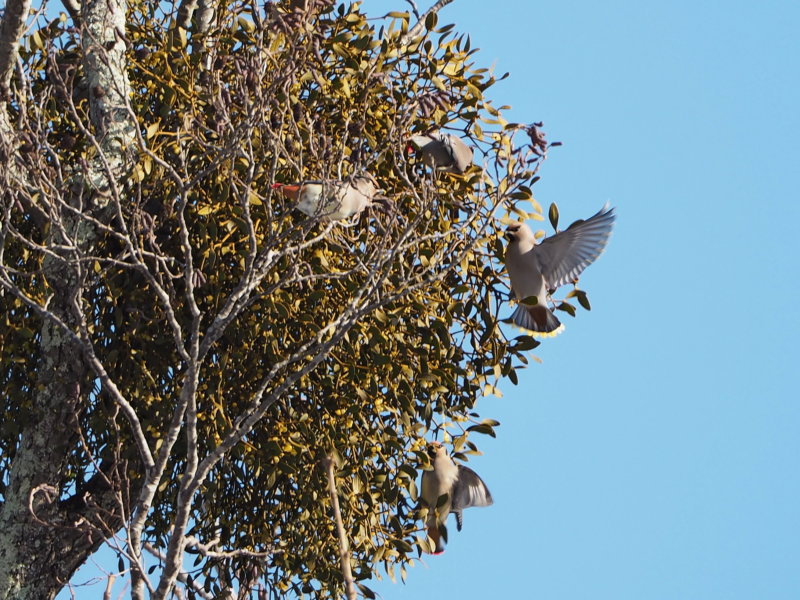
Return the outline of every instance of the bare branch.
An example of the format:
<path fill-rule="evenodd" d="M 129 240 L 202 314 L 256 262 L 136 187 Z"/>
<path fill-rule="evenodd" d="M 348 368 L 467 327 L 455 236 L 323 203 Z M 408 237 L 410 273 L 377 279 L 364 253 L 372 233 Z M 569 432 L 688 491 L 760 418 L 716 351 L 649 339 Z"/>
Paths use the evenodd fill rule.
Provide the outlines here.
<path fill-rule="evenodd" d="M 111 600 L 111 596 L 112 590 L 116 577 L 114 574 L 110 574 L 107 579 L 106 589 L 104 590 L 103 600 Z"/>
<path fill-rule="evenodd" d="M 420 17 L 419 11 L 415 1 L 413 0 L 406 0 L 406 2 L 410 4 L 412 9 L 413 14 L 419 19 Z"/>
<path fill-rule="evenodd" d="M 402 37 L 401 45 L 406 44 L 411 40 L 420 35 L 424 29 L 426 20 L 430 15 L 438 13 L 439 10 L 445 6 L 453 2 L 453 0 L 438 0 L 435 4 L 428 9 L 418 20 L 416 24 Z"/>
<path fill-rule="evenodd" d="M 213 596 L 205 591 L 198 581 L 192 581 L 191 587 L 198 595 L 206 600 L 213 600 Z M 147 542 L 144 545 L 145 550 L 160 560 L 160 561 L 164 561 L 166 557 L 163 552 L 154 547 L 151 543 Z M 184 572 L 180 572 L 177 578 L 182 583 L 185 585 L 189 585 L 189 580 L 187 574 Z"/>
<path fill-rule="evenodd" d="M 261 559 L 267 558 L 274 553 L 272 550 L 264 552 L 256 552 L 243 549 L 239 549 L 232 551 L 222 551 L 212 550 L 218 544 L 218 540 L 213 540 L 206 544 L 203 543 L 194 536 L 186 536 L 185 541 L 186 547 L 192 548 L 202 555 L 214 558 L 230 558 L 245 557 Z"/>
<path fill-rule="evenodd" d="M 336 529 L 339 547 L 339 554 L 346 596 L 348 600 L 356 600 L 357 596 L 357 592 L 352 573 L 349 545 L 349 541 L 344 526 L 339 503 L 334 471 L 335 463 L 333 457 L 327 456 L 324 461 L 328 482 L 328 488 Z"/>

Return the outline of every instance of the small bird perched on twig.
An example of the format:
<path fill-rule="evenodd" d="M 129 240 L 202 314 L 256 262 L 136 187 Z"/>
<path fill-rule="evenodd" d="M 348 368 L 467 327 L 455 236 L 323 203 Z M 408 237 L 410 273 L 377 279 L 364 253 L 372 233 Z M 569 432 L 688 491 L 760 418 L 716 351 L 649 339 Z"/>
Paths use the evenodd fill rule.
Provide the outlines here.
<path fill-rule="evenodd" d="M 565 230 L 547 238 L 537 245 L 533 231 L 524 223 L 514 223 L 507 228 L 505 236 L 509 242 L 505 255 L 505 262 L 513 291 L 519 303 L 511 317 L 514 324 L 533 333 L 544 337 L 556 335 L 565 328 L 547 305 L 547 296 L 561 286 L 576 280 L 586 267 L 596 260 L 606 247 L 615 219 L 614 209 L 607 204 L 600 211 L 587 220 L 578 221 Z M 537 298 L 535 303 L 522 302 L 532 297 Z"/>
<path fill-rule="evenodd" d="M 472 163 L 473 157 L 473 150 L 460 138 L 452 134 L 434 131 L 424 134 L 416 134 L 409 138 L 408 150 L 413 151 L 415 147 L 418 148 L 423 162 L 437 170 L 461 174 L 465 172 Z"/>
<path fill-rule="evenodd" d="M 361 212 L 375 201 L 380 191 L 372 175 L 353 176 L 350 180 L 311 181 L 289 184 L 277 183 L 273 184 L 272 188 L 281 192 L 284 196 L 297 201 L 295 208 L 309 216 L 326 218 L 330 220 L 341 220 L 346 219 Z"/>
<path fill-rule="evenodd" d="M 429 508 L 426 523 L 428 535 L 434 542 L 435 546 L 434 554 L 440 554 L 445 551 L 442 539 L 442 531 L 449 513 L 456 513 L 457 531 L 461 531 L 463 523 L 463 509 L 475 506 L 488 506 L 494 503 L 490 492 L 480 477 L 471 469 L 463 465 L 457 465 L 448 454 L 443 445 L 438 442 L 431 442 L 426 449 L 432 460 L 432 470 L 423 471 L 421 483 L 421 498 L 424 505 Z M 442 496 L 447 496 L 440 506 Z"/>

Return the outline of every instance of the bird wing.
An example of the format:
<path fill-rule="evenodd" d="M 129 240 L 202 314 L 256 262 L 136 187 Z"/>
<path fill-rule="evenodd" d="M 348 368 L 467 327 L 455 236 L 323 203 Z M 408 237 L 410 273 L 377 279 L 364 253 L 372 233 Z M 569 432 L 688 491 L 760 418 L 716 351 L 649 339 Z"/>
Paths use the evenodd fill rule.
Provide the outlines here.
<path fill-rule="evenodd" d="M 574 280 L 603 252 L 608 241 L 616 216 L 613 208 L 606 204 L 600 211 L 585 221 L 578 221 L 565 230 L 544 240 L 534 249 L 547 285 L 549 289 L 554 289 Z"/>
<path fill-rule="evenodd" d="M 459 173 L 464 173 L 472 162 L 473 156 L 472 149 L 468 146 L 459 138 L 451 134 L 441 135 L 440 140 L 444 145 L 450 157 L 452 166 Z"/>
<path fill-rule="evenodd" d="M 470 468 L 462 465 L 458 465 L 458 477 L 452 489 L 451 512 L 457 512 L 470 507 L 490 506 L 493 502 L 491 494 L 488 488 L 481 478 Z"/>

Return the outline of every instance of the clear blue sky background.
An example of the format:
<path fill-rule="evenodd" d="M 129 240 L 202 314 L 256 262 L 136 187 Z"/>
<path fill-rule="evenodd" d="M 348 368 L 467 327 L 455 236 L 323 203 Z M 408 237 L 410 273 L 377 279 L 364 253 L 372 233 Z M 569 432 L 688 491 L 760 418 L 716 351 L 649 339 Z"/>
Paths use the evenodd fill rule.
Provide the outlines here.
<path fill-rule="evenodd" d="M 796 0 L 691 2 L 458 0 L 440 12 L 440 23 L 454 22 L 482 49 L 478 61 L 512 77 L 493 88 L 497 104 L 511 104 L 510 121 L 544 121 L 548 139 L 565 143 L 550 153 L 534 191 L 544 207 L 556 200 L 565 223 L 594 214 L 608 199 L 618 208 L 618 222 L 607 251 L 581 278 L 594 306 L 574 319 L 563 315 L 567 331 L 534 351 L 543 361 L 522 372 L 518 387 L 506 384 L 503 399 L 488 398 L 477 405 L 482 415 L 502 421 L 497 440 L 480 438 L 484 454 L 469 463 L 485 478 L 495 498 L 494 507 L 468 510 L 460 535 L 451 521 L 451 542 L 445 554 L 409 571 L 407 586 L 379 583 L 373 586 L 385 599 L 442 599 L 531 598 L 551 600 L 799 599 L 800 593 L 800 395 L 798 391 L 798 291 L 800 131 L 800 4 Z M 403 0 L 365 0 L 364 6 L 373 16 L 409 7 Z M 97 587 L 79 593 L 80 598 L 100 597 Z M 422 11 L 433 1 L 417 0 Z"/>

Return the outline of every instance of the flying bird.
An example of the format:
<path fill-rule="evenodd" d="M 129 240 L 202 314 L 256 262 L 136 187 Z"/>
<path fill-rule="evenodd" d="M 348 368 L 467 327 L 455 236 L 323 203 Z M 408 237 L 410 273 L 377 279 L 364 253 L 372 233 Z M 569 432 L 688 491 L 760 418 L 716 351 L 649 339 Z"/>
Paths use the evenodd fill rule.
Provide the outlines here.
<path fill-rule="evenodd" d="M 518 301 L 517 307 L 511 317 L 514 324 L 537 335 L 545 337 L 557 335 L 565 328 L 547 305 L 547 296 L 563 285 L 576 280 L 586 267 L 596 260 L 606 247 L 616 216 L 613 209 L 607 203 L 600 211 L 587 220 L 578 221 L 565 230 L 547 238 L 537 245 L 532 230 L 524 223 L 514 223 L 507 228 L 505 236 L 509 242 L 505 255 L 505 262 L 513 291 Z M 522 301 L 536 296 L 536 302 L 532 304 Z"/>
<path fill-rule="evenodd" d="M 279 191 L 285 196 L 297 202 L 295 208 L 309 216 L 323 217 L 332 220 L 343 220 L 359 213 L 372 204 L 379 192 L 376 182 L 370 175 L 365 176 L 357 176 L 345 181 L 338 180 L 326 181 L 308 181 L 292 184 L 274 183 L 271 188 Z"/>
<path fill-rule="evenodd" d="M 409 151 L 413 151 L 414 147 L 418 148 L 423 162 L 435 169 L 459 174 L 463 174 L 473 162 L 473 150 L 460 138 L 452 134 L 433 131 L 426 134 L 416 134 L 409 138 Z"/>
<path fill-rule="evenodd" d="M 423 504 L 429 508 L 426 524 L 428 535 L 435 543 L 434 555 L 444 553 L 444 545 L 442 539 L 442 531 L 449 513 L 456 513 L 457 531 L 461 531 L 463 523 L 463 509 L 475 506 L 490 506 L 493 502 L 490 491 L 484 482 L 472 469 L 454 462 L 440 442 L 433 442 L 428 445 L 428 453 L 432 460 L 433 469 L 423 472 L 421 483 L 421 497 Z M 447 496 L 443 504 L 439 505 L 440 497 Z"/>

